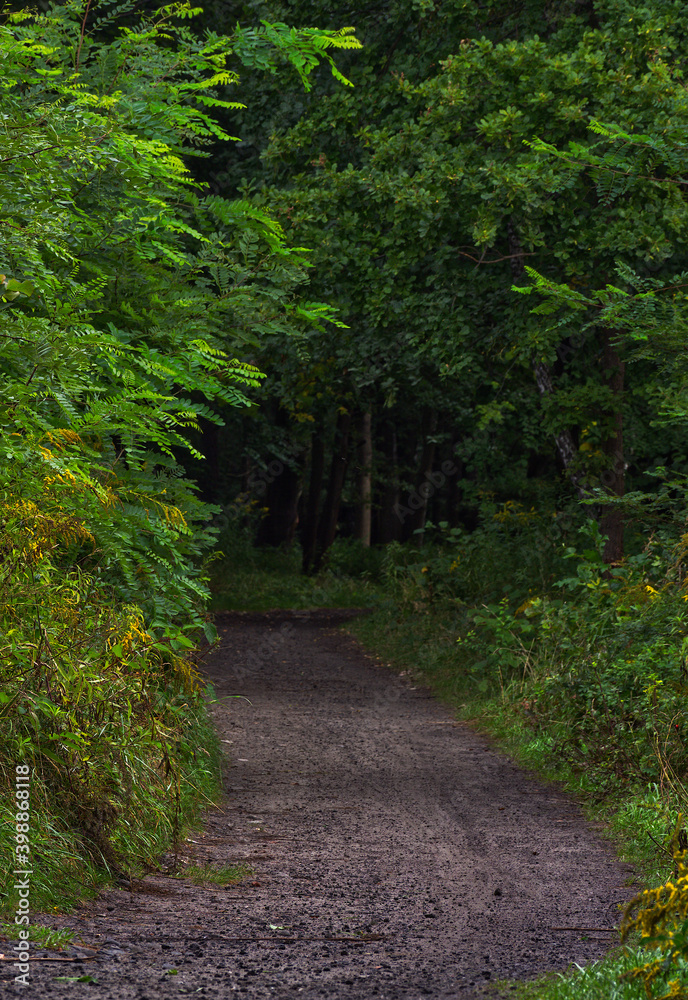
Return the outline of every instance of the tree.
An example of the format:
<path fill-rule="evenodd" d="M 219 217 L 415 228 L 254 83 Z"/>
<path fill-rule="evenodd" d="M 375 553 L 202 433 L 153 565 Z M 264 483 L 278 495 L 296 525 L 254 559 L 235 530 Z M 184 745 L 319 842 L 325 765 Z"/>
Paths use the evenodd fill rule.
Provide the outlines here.
<path fill-rule="evenodd" d="M 650 9 L 599 2 L 572 18 L 564 4 L 546 19 L 544 5 L 529 4 L 527 15 L 495 26 L 489 9 L 473 38 L 447 32 L 445 61 L 431 63 L 429 39 L 459 21 L 453 4 L 428 4 L 424 14 L 406 12 L 399 23 L 418 26 L 418 34 L 403 32 L 382 61 L 380 50 L 352 77 L 362 85 L 352 94 L 333 94 L 306 113 L 298 124 L 274 138 L 266 158 L 274 166 L 282 217 L 300 242 L 318 244 L 316 287 L 320 295 L 339 305 L 352 333 L 330 343 L 353 406 L 366 413 L 371 386 L 378 410 L 398 394 L 420 414 L 435 393 L 442 424 L 457 420 L 456 393 L 473 399 L 464 425 L 453 425 L 463 439 L 488 432 L 504 457 L 512 434 L 524 471 L 528 452 L 541 453 L 551 440 L 561 469 L 579 498 L 602 485 L 612 497 L 624 494 L 628 448 L 624 444 L 624 419 L 639 424 L 632 407 L 651 408 L 653 377 L 647 367 L 628 369 L 627 331 L 568 319 L 552 326 L 531 314 L 510 286 L 522 282 L 527 264 L 556 284 L 565 281 L 593 300 L 613 281 L 617 268 L 631 268 L 641 281 L 683 270 L 684 203 L 675 180 L 662 184 L 647 172 L 616 188 L 596 160 L 583 168 L 579 157 L 596 143 L 587 125 L 597 119 L 645 130 L 682 112 L 680 40 L 687 30 L 682 7 L 669 0 Z M 617 561 L 623 552 L 623 525 L 616 506 L 602 504 L 598 512 L 608 540 L 606 560 Z M 555 160 L 551 149 L 568 150 Z"/>
<path fill-rule="evenodd" d="M 255 366 L 231 355 L 277 328 L 282 336 L 309 323 L 313 314 L 332 316 L 327 307 L 302 308 L 292 291 L 305 280 L 306 255 L 287 246 L 278 223 L 245 201 L 230 202 L 202 193 L 182 159 L 201 155 L 210 141 L 231 139 L 210 114 L 215 109 L 241 106 L 218 96 L 217 87 L 236 84 L 233 56 L 268 67 L 286 56 L 304 79 L 329 46 L 353 44 L 347 33 L 292 32 L 280 25 L 236 32 L 232 39 L 211 32 L 200 40 L 185 23 L 194 12 L 187 3 L 175 3 L 143 17 L 104 46 L 97 41 L 118 14 L 107 10 L 90 26 L 90 3 L 74 0 L 42 15 L 10 14 L 1 34 L 6 53 L 3 259 L 5 268 L 0 367 L 4 384 L 4 455 L 15 464 L 5 472 L 4 494 L 10 503 L 20 484 L 39 505 L 43 483 L 62 483 L 61 505 L 96 540 L 93 555 L 80 554 L 81 563 L 128 602 L 143 605 L 152 628 L 196 622 L 207 593 L 201 578 L 201 555 L 212 543 L 212 533 L 203 527 L 209 516 L 174 459 L 178 450 L 190 447 L 186 432 L 201 419 L 220 421 L 208 403 L 247 406 L 244 387 L 256 389 L 262 376 Z"/>
<path fill-rule="evenodd" d="M 193 177 L 186 163 L 207 153 L 210 142 L 230 140 L 214 113 L 239 104 L 217 90 L 236 86 L 239 56 L 269 66 L 288 59 L 303 79 L 332 46 L 354 44 L 349 33 L 292 32 L 282 25 L 198 37 L 188 25 L 194 10 L 182 2 L 134 15 L 133 5 L 70 0 L 37 14 L 17 10 L 0 18 L 3 104 L 0 312 L 0 813 L 5 829 L 14 823 L 14 763 L 26 760 L 32 771 L 32 899 L 47 907 L 74 898 L 73 883 L 86 884 L 96 868 L 144 867 L 177 836 L 186 811 L 215 793 L 211 747 L 198 748 L 208 731 L 202 690 L 189 658 L 204 628 L 208 639 L 215 633 L 204 612 L 208 594 L 204 562 L 217 534 L 207 525 L 214 508 L 202 503 L 177 458 L 196 451 L 190 438 L 201 422 L 222 423 L 219 408 L 250 410 L 263 376 L 251 357 L 261 336 L 295 337 L 333 313 L 329 306 L 302 301 L 308 254 L 289 245 L 274 217 L 245 200 L 211 196 Z M 0 846 L 7 879 L 2 895 L 11 896 L 15 838 L 5 837 Z"/>

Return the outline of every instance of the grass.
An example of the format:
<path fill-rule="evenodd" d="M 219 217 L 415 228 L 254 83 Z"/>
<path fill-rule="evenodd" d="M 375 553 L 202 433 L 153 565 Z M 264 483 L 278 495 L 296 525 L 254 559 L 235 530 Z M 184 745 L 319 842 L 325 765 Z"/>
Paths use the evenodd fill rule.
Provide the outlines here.
<path fill-rule="evenodd" d="M 202 865 L 190 864 L 180 869 L 179 877 L 189 881 L 196 885 L 211 885 L 224 886 L 240 882 L 245 878 L 253 874 L 253 869 L 245 865 L 215 865 L 211 863 L 206 863 Z"/>
<path fill-rule="evenodd" d="M 72 944 L 76 933 L 68 929 L 57 929 L 38 924 L 30 924 L 29 929 L 29 940 L 36 943 L 40 948 L 51 949 L 62 949 Z M 4 940 L 19 940 L 19 929 L 14 923 L 1 923 L 0 928 L 0 937 Z"/>
<path fill-rule="evenodd" d="M 219 743 L 200 695 L 187 696 L 176 706 L 174 730 L 160 733 L 155 744 L 140 731 L 134 716 L 122 735 L 128 744 L 121 747 L 116 761 L 123 785 L 110 788 L 110 801 L 116 804 L 105 836 L 97 840 L 86 838 L 81 813 L 66 809 L 63 771 L 43 761 L 32 771 L 30 829 L 33 873 L 30 880 L 31 912 L 70 912 L 81 899 L 94 897 L 105 887 L 111 885 L 117 867 L 137 878 L 155 866 L 160 855 L 192 829 L 203 809 L 217 801 L 221 792 L 220 768 L 221 754 Z M 0 913 L 13 919 L 16 902 L 12 861 L 14 816 L 10 792 L 0 803 Z M 102 771 L 113 763 L 105 755 L 93 765 Z M 169 753 L 169 773 L 164 772 L 165 753 Z"/>
<path fill-rule="evenodd" d="M 256 612 L 265 612 L 278 609 L 305 610 L 321 607 L 336 608 L 369 607 L 382 597 L 381 589 L 369 578 L 354 577 L 340 571 L 336 560 L 326 569 L 314 576 L 305 576 L 300 573 L 300 556 L 297 550 L 256 550 L 242 540 L 229 539 L 223 549 L 223 556 L 213 564 L 211 585 L 212 597 L 211 611 L 217 612 L 238 610 Z"/>
<path fill-rule="evenodd" d="M 564 974 L 549 974 L 527 982 L 495 981 L 486 991 L 486 997 L 508 997 L 512 1000 L 649 1000 L 641 982 L 623 979 L 634 968 L 648 960 L 648 953 L 639 948 L 614 949 L 609 956 L 583 967 L 574 965 Z M 666 988 L 667 982 L 663 979 L 657 986 Z M 688 967 L 684 967 L 679 974 L 684 977 Z"/>

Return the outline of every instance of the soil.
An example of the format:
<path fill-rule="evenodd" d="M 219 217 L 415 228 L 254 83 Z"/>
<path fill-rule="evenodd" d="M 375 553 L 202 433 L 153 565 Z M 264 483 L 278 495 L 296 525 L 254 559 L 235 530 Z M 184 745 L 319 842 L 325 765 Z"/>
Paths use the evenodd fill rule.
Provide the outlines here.
<path fill-rule="evenodd" d="M 204 668 L 220 697 L 212 712 L 231 765 L 226 772 L 226 801 L 209 815 L 204 829 L 184 844 L 184 857 L 197 863 L 248 863 L 253 873 L 238 885 L 202 887 L 158 875 L 148 877 L 132 891 L 112 889 L 67 918 L 34 916 L 35 921 L 73 927 L 81 944 L 61 953 L 34 950 L 31 975 L 29 988 L 13 985 L 13 965 L 0 966 L 6 996 L 55 997 L 83 995 L 111 1000 L 140 1000 L 192 994 L 213 997 L 396 1000 L 481 997 L 495 979 L 526 978 L 600 957 L 612 942 L 619 905 L 633 895 L 633 874 L 583 816 L 575 800 L 529 776 L 421 688 L 377 662 L 337 626 L 347 614 L 322 611 L 317 613 L 227 614 L 217 619 L 222 645 L 211 653 Z M 58 982 L 57 977 L 91 976 L 97 983 Z M 490 995 L 509 997 L 508 985 Z"/>

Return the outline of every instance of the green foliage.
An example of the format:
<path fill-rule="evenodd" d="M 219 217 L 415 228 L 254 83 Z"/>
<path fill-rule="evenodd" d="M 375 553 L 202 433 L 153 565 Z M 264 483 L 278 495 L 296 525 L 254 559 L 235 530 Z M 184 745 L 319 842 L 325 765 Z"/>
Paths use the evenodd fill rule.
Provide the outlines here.
<path fill-rule="evenodd" d="M 184 656 L 194 644 L 179 628 L 147 632 L 141 608 L 123 601 L 70 557 L 81 546 L 90 550 L 94 539 L 76 512 L 84 490 L 76 478 L 50 477 L 34 482 L 33 501 L 18 491 L 0 506 L 2 567 L 0 577 L 0 696 L 1 738 L 0 805 L 4 818 L 0 849 L 3 862 L 2 906 L 12 909 L 13 793 L 15 763 L 28 764 L 31 774 L 32 901 L 35 907 L 67 906 L 84 891 L 98 887 L 100 870 L 145 869 L 204 803 L 217 794 L 218 752 L 206 719 L 201 690 Z"/>
<path fill-rule="evenodd" d="M 434 609 L 444 620 L 437 653 L 438 668 L 453 680 L 454 691 L 498 697 L 538 735 L 549 735 L 553 741 L 550 753 L 574 771 L 594 776 L 600 796 L 655 780 L 679 800 L 685 793 L 682 781 L 688 767 L 685 711 L 686 594 L 683 585 L 684 540 L 658 531 L 643 550 L 609 571 L 600 556 L 604 542 L 594 521 L 584 529 L 582 550 L 574 547 L 575 531 L 569 527 L 568 538 L 559 533 L 556 517 L 546 521 L 544 537 L 539 517 L 508 505 L 469 538 L 466 545 L 458 532 L 444 549 L 388 549 L 385 563 L 386 577 L 402 613 Z M 575 573 L 554 579 L 554 571 L 564 569 L 567 561 L 575 565 Z M 539 564 L 533 556 L 540 536 Z M 499 536 L 508 527 L 506 539 Z"/>
<path fill-rule="evenodd" d="M 513 983 L 498 982 L 493 985 L 495 990 L 509 989 L 508 995 L 516 1000 L 647 1000 L 647 993 L 639 981 L 629 981 L 628 974 L 646 956 L 642 949 L 636 948 L 615 949 L 610 956 L 582 967 L 574 964 L 566 973 L 550 974 L 530 982 Z M 683 965 L 680 972 L 685 976 L 688 969 Z M 660 982 L 666 985 L 666 978 L 662 977 Z"/>
<path fill-rule="evenodd" d="M 189 864 L 183 868 L 180 876 L 196 885 L 215 885 L 225 887 L 230 884 L 237 883 L 253 873 L 252 869 L 244 865 L 214 865 L 210 863 L 202 865 Z"/>
<path fill-rule="evenodd" d="M 93 6 L 86 0 L 69 0 L 41 12 L 4 12 L 0 20 L 4 138 L 0 170 L 0 397 L 0 771 L 3 872 L 11 872 L 14 764 L 28 763 L 32 777 L 32 905 L 64 905 L 101 878 L 97 870 L 145 869 L 195 812 L 216 794 L 219 758 L 190 656 L 202 635 L 215 636 L 203 610 L 209 596 L 205 563 L 217 532 L 208 524 L 215 510 L 201 501 L 177 460 L 185 452 L 200 456 L 188 437 L 204 421 L 220 425 L 219 406 L 248 408 L 263 376 L 247 353 L 263 333 L 298 334 L 335 316 L 326 305 L 299 300 L 298 288 L 306 279 L 306 251 L 290 249 L 279 224 L 263 209 L 206 195 L 186 163 L 209 155 L 212 144 L 231 139 L 214 116 L 243 105 L 223 98 L 217 89 L 235 85 L 240 58 L 290 62 L 304 79 L 329 48 L 355 46 L 351 33 L 291 32 L 266 24 L 258 32 L 196 36 L 187 22 L 200 12 L 184 1 L 135 17 L 129 4 Z M 12 907 L 11 877 L 6 875 L 3 906 Z"/>
<path fill-rule="evenodd" d="M 262 29 L 245 29 L 240 33 L 237 53 L 246 66 L 275 72 L 276 68 L 273 52 L 278 52 L 287 59 L 296 70 L 305 89 L 311 90 L 310 75 L 323 59 L 327 61 L 333 76 L 338 82 L 351 87 L 351 82 L 339 70 L 327 50 L 333 48 L 340 50 L 353 50 L 362 48 L 360 41 L 354 37 L 355 27 L 346 27 L 328 32 L 312 28 L 296 29 L 280 22 L 272 23 L 261 21 Z M 253 41 L 263 37 L 275 48 L 256 51 Z"/>
<path fill-rule="evenodd" d="M 75 935 L 73 931 L 66 929 L 56 929 L 37 924 L 31 924 L 28 929 L 29 939 L 38 943 L 41 948 L 60 949 L 70 945 L 73 941 Z M 19 928 L 14 924 L 0 924 L 0 937 L 9 940 L 19 940 Z"/>
<path fill-rule="evenodd" d="M 682 817 L 679 813 L 673 845 L 674 873 L 664 884 L 637 895 L 626 907 L 621 928 L 623 940 L 635 931 L 640 932 L 642 946 L 650 951 L 649 961 L 641 961 L 623 975 L 626 980 L 643 982 L 647 997 L 655 997 L 659 1000 L 688 997 L 685 975 L 688 961 L 688 866 L 686 862 L 686 849 L 678 844 Z M 655 987 L 667 992 L 656 993 Z"/>
<path fill-rule="evenodd" d="M 337 304 L 350 329 L 342 333 L 327 325 L 307 340 L 308 357 L 271 343 L 262 363 L 277 375 L 268 390 L 290 422 L 278 435 L 244 422 L 255 453 L 282 446 L 288 429 L 295 453 L 307 455 L 306 430 L 330 439 L 337 413 L 372 410 L 377 428 L 404 422 L 428 408 L 438 414 L 437 443 L 463 459 L 461 492 L 481 488 L 531 507 L 532 468 L 551 485 L 560 475 L 554 448 L 575 488 L 623 490 L 608 481 L 616 466 L 631 490 L 651 486 L 644 474 L 656 459 L 683 464 L 686 402 L 684 305 L 686 208 L 681 170 L 686 111 L 682 46 L 686 12 L 673 0 L 649 6 L 597 3 L 573 10 L 569 3 L 489 4 L 420 4 L 397 0 L 359 11 L 364 50 L 347 54 L 346 71 L 355 89 L 331 89 L 316 101 L 290 101 L 282 94 L 261 94 L 268 148 L 260 165 L 253 155 L 217 175 L 218 187 L 240 187 L 260 205 L 273 202 L 294 242 L 314 246 L 315 286 L 322 297 Z M 402 487 L 417 488 L 416 471 L 379 432 L 375 444 Z M 447 520 L 473 526 L 477 504 L 462 498 Z M 327 11 L 316 1 L 295 4 L 293 15 L 310 24 Z M 625 368 L 625 389 L 612 386 L 610 345 Z M 625 426 L 625 462 L 620 466 L 611 445 L 620 425 Z M 570 449 L 563 460 L 559 440 L 564 434 Z M 406 447 L 415 460 L 419 451 L 412 440 Z"/>
<path fill-rule="evenodd" d="M 443 522 L 426 525 L 424 546 L 420 549 L 395 543 L 386 547 L 383 560 L 383 570 L 386 580 L 395 587 L 395 596 L 402 606 L 419 602 L 449 599 L 460 605 L 464 603 L 499 602 L 505 594 L 519 605 L 530 593 L 545 590 L 563 569 L 564 539 L 571 535 L 581 516 L 568 508 L 560 511 L 526 509 L 517 501 L 497 502 L 495 496 L 485 495 L 479 499 L 480 521 L 472 531 Z"/>
<path fill-rule="evenodd" d="M 34 18 L 11 14 L 0 32 L 9 71 L 3 84 L 8 142 L 0 176 L 4 197 L 3 257 L 6 269 L 0 343 L 3 390 L 2 452 L 27 481 L 43 466 L 58 477 L 74 477 L 93 498 L 87 518 L 99 557 L 86 565 L 126 600 L 143 605 L 154 628 L 192 617 L 207 595 L 200 566 L 213 535 L 197 528 L 212 512 L 198 502 L 173 460 L 200 419 L 221 422 L 208 403 L 248 406 L 244 389 L 255 389 L 263 375 L 253 365 L 226 352 L 275 327 L 283 334 L 312 322 L 311 313 L 291 299 L 293 288 L 304 280 L 305 254 L 287 248 L 279 224 L 242 201 L 231 203 L 199 193 L 181 156 L 203 156 L 208 142 L 230 138 L 204 109 L 223 107 L 215 89 L 237 78 L 227 65 L 235 47 L 246 55 L 273 51 L 283 37 L 265 28 L 254 36 L 196 38 L 184 22 L 193 12 L 187 4 L 175 4 L 150 15 L 103 47 L 88 26 L 88 6 L 75 0 Z M 282 46 L 283 58 L 296 59 L 300 35 L 294 32 Z M 317 321 L 331 314 L 322 306 Z"/>
<path fill-rule="evenodd" d="M 387 557 L 387 553 L 382 547 L 376 548 L 364 546 L 361 542 L 353 538 L 337 538 L 328 553 L 326 560 L 327 570 L 336 577 L 348 577 L 378 583 L 381 577 L 383 563 Z"/>
<path fill-rule="evenodd" d="M 286 553 L 270 549 L 253 549 L 250 545 L 242 548 L 243 556 L 237 559 L 237 546 L 233 547 L 213 565 L 212 584 L 212 607 L 214 611 L 254 611 L 261 612 L 279 609 L 307 611 L 319 608 L 365 608 L 380 598 L 379 588 L 364 574 L 363 578 L 343 574 L 340 565 L 313 576 L 300 575 L 300 555 L 296 549 Z"/>

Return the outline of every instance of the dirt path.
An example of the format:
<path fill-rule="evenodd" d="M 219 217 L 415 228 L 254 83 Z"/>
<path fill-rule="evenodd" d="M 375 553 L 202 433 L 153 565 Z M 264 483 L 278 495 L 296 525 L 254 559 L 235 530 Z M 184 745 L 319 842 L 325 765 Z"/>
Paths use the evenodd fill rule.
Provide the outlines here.
<path fill-rule="evenodd" d="M 223 641 L 206 666 L 222 702 L 214 710 L 219 733 L 232 757 L 226 805 L 209 818 L 205 833 L 187 846 L 197 861 L 248 861 L 255 874 L 239 887 L 202 889 L 163 878 L 149 878 L 150 893 L 109 891 L 70 924 L 99 951 L 94 960 L 74 965 L 32 964 L 32 988 L 22 996 L 75 996 L 76 983 L 56 982 L 55 976 L 92 975 L 99 985 L 80 986 L 90 997 L 140 1000 L 189 994 L 219 997 L 397 1000 L 478 997 L 490 979 L 527 976 L 600 956 L 610 936 L 563 928 L 609 928 L 616 921 L 617 903 L 630 897 L 628 866 L 619 863 L 566 796 L 535 782 L 410 682 L 377 665 L 324 614 L 284 615 L 223 617 L 218 624 Z"/>

